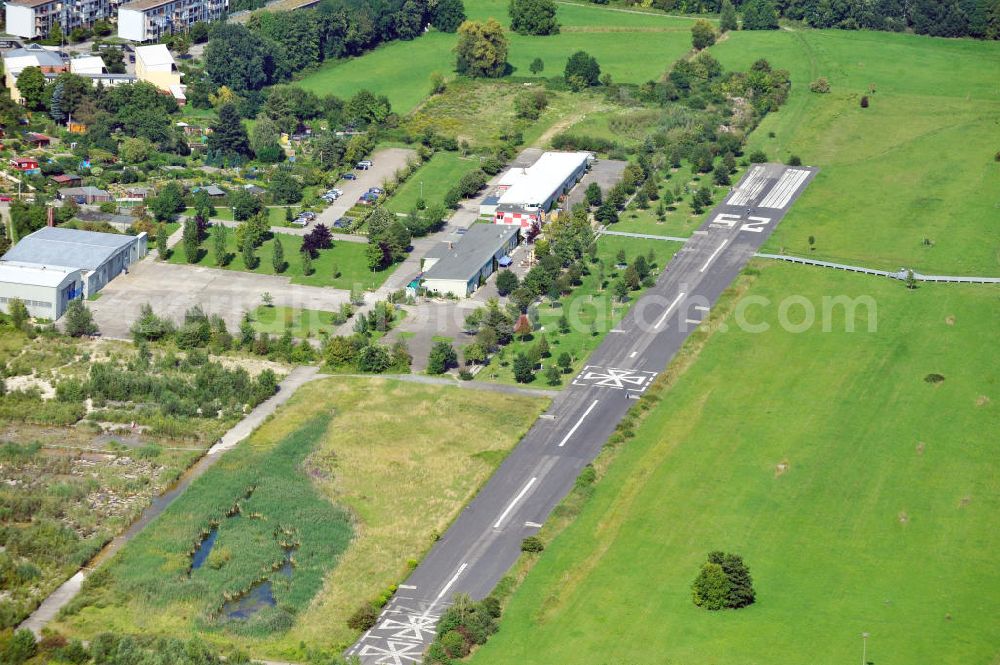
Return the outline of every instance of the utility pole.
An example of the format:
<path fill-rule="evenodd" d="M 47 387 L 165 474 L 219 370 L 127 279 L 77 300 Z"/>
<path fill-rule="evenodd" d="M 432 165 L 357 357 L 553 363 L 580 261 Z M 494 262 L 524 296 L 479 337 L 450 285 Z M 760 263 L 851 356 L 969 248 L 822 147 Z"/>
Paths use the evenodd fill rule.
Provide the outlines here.
<path fill-rule="evenodd" d="M 870 635 L 867 631 L 862 633 L 863 643 L 862 665 L 867 665 L 867 640 Z"/>

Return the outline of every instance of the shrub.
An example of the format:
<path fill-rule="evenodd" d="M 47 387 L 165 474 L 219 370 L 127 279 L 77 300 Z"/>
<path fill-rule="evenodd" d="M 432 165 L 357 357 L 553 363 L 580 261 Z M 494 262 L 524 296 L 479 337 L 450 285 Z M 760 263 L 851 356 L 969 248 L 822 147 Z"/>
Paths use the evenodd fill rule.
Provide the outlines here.
<path fill-rule="evenodd" d="M 868 108 L 869 106 L 869 98 L 867 95 L 863 95 L 860 100 L 860 104 L 861 108 Z"/>
<path fill-rule="evenodd" d="M 801 166 L 802 162 L 799 156 L 793 154 L 789 158 L 787 162 L 787 166 Z"/>
<path fill-rule="evenodd" d="M 520 548 L 522 552 L 537 553 L 544 551 L 544 542 L 537 536 L 529 536 L 522 540 Z"/>
<path fill-rule="evenodd" d="M 943 382 L 945 380 L 944 376 L 938 373 L 931 373 L 924 376 L 924 381 L 928 383 L 935 384 Z"/>
<path fill-rule="evenodd" d="M 765 163 L 769 160 L 765 152 L 761 150 L 756 150 L 751 152 L 749 156 L 749 162 L 756 164 Z"/>
<path fill-rule="evenodd" d="M 378 613 L 374 607 L 369 603 L 364 603 L 348 618 L 347 623 L 348 628 L 359 632 L 363 632 L 375 626 L 378 618 Z"/>
<path fill-rule="evenodd" d="M 830 93 L 830 85 L 826 77 L 820 77 L 810 83 L 810 91 L 817 93 Z"/>

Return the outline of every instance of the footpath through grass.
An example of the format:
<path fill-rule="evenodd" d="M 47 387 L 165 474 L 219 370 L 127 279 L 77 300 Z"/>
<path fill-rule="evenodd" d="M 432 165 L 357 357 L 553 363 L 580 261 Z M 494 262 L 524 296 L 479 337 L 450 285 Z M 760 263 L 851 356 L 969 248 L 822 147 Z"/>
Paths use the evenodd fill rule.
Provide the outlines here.
<path fill-rule="evenodd" d="M 305 384 L 271 420 L 212 469 L 98 575 L 104 585 L 88 594 L 88 607 L 60 623 L 60 628 L 86 638 L 108 629 L 188 638 L 195 633 L 218 645 L 239 645 L 254 655 L 305 662 L 307 655 L 299 644 L 337 654 L 357 637 L 345 621 L 363 603 L 371 601 L 407 574 L 409 562 L 420 558 L 549 403 L 543 398 L 482 393 L 378 378 L 336 378 Z M 214 603 L 216 589 L 237 585 L 229 576 L 250 566 L 249 560 L 269 562 L 281 553 L 270 534 L 276 527 L 294 525 L 305 509 L 327 517 L 300 529 L 291 588 L 279 595 L 279 608 L 290 610 L 291 619 L 255 627 L 257 620 L 220 629 L 204 618 L 205 609 Z M 250 500 L 241 501 L 243 517 L 223 521 L 214 550 L 227 552 L 231 559 L 215 571 L 210 562 L 187 578 L 188 553 L 201 528 L 231 506 L 253 480 L 257 486 Z M 317 551 L 316 540 L 330 545 Z M 258 510 L 263 518 L 250 518 Z"/>
<path fill-rule="evenodd" d="M 1000 69 L 1000 42 L 944 39 L 879 32 L 798 30 L 735 33 L 711 50 L 727 69 L 744 69 L 761 56 L 790 71 L 793 83 L 790 99 L 782 109 L 768 115 L 750 138 L 748 150 L 763 148 L 771 159 L 786 160 L 791 153 L 822 170 L 770 238 L 765 250 L 895 270 L 904 265 L 925 273 L 1000 275 L 1000 241 L 995 226 L 1000 204 L 1000 162 L 995 161 L 997 128 L 1000 100 L 997 73 Z M 810 81 L 827 76 L 832 92 L 821 94 L 809 92 Z M 860 108 L 860 96 L 868 94 L 871 106 Z M 815 249 L 810 249 L 809 236 L 815 238 Z"/>
<path fill-rule="evenodd" d="M 366 254 L 367 244 L 334 240 L 332 249 L 319 250 L 319 256 L 312 261 L 313 272 L 309 275 L 304 274 L 299 250 L 303 239 L 299 236 L 285 233 L 281 234 L 282 247 L 287 267 L 282 273 L 276 273 L 272 262 L 273 238 L 264 241 L 256 250 L 257 266 L 252 270 L 248 270 L 241 251 L 236 242 L 235 229 L 228 229 L 227 242 L 229 261 L 221 268 L 261 274 L 290 277 L 292 283 L 314 286 L 326 286 L 348 290 L 359 284 L 364 289 L 377 289 L 395 269 L 395 264 L 384 270 L 374 273 L 368 269 Z M 194 265 L 219 268 L 212 251 L 212 237 L 202 242 L 199 259 Z M 168 260 L 175 264 L 187 264 L 183 242 L 174 247 Z"/>
<path fill-rule="evenodd" d="M 879 665 L 939 662 L 987 665 L 995 660 L 1000 631 L 993 609 L 1000 603 L 1000 574 L 993 556 L 1000 544 L 1000 488 L 994 435 L 1000 428 L 999 359 L 995 351 L 997 287 L 929 285 L 909 292 L 900 283 L 844 273 L 757 262 L 761 275 L 747 293 L 771 302 L 747 309 L 748 322 L 769 324 L 770 330 L 757 334 L 737 329 L 733 315 L 725 318 L 728 332 L 716 332 L 618 455 L 576 521 L 550 544 L 506 609 L 499 633 L 472 659 L 473 664 L 715 663 L 840 664 L 859 657 L 862 631 L 870 633 L 868 656 Z M 690 586 L 708 552 L 716 549 L 741 553 L 754 574 L 758 603 L 739 611 L 709 612 L 692 605 Z M 846 333 L 844 308 L 837 308 L 826 333 L 820 322 L 800 334 L 783 330 L 777 314 L 783 298 L 801 295 L 821 313 L 823 296 L 871 297 L 877 305 L 877 332 L 867 332 L 867 311 L 862 307 L 851 318 L 859 332 Z M 788 316 L 799 323 L 802 310 L 797 304 Z M 930 373 L 945 377 L 939 384 L 924 380 Z M 679 364 L 690 361 L 690 346 Z"/>

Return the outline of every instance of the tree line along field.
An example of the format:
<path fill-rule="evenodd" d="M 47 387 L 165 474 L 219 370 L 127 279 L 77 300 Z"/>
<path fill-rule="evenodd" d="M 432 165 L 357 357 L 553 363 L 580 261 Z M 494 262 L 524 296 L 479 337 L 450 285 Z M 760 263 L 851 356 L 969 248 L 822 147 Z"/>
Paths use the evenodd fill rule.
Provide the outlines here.
<path fill-rule="evenodd" d="M 768 116 L 750 138 L 746 150 L 763 149 L 771 159 L 784 160 L 793 154 L 822 170 L 770 239 L 764 250 L 894 270 L 904 266 L 928 274 L 1000 275 L 1000 253 L 994 227 L 1000 196 L 1000 161 L 996 160 L 997 115 L 1000 111 L 1000 90 L 995 77 L 1000 68 L 1000 43 L 954 40 L 885 33 L 841 31 L 784 30 L 769 32 L 739 32 L 710 49 L 727 69 L 745 67 L 761 56 L 790 71 L 793 84 L 789 101 L 781 111 Z M 808 83 L 821 77 L 828 78 L 832 91 L 826 95 L 810 92 Z M 870 96 L 869 108 L 859 106 L 862 94 Z"/>
<path fill-rule="evenodd" d="M 534 58 L 541 58 L 546 68 L 536 76 L 545 77 L 561 76 L 568 57 L 578 50 L 585 50 L 598 59 L 603 72 L 610 73 L 615 81 L 637 83 L 659 78 L 667 66 L 690 49 L 690 19 L 651 14 L 632 14 L 594 6 L 559 4 L 557 16 L 562 28 L 560 34 L 548 36 L 523 36 L 508 31 L 509 46 L 508 60 L 516 77 L 537 77 L 528 70 Z M 328 63 L 302 78 L 297 84 L 318 94 L 332 94 L 345 98 L 363 89 L 388 96 L 395 112 L 405 115 L 415 109 L 431 91 L 430 74 L 435 71 L 453 79 L 455 35 L 432 31 L 416 39 L 386 44 L 358 58 Z M 509 25 L 506 2 L 498 0 L 471 0 L 465 4 L 469 19 L 484 20 L 492 16 L 505 25 Z M 635 53 L 643 53 L 643 58 L 636 58 Z"/>
<path fill-rule="evenodd" d="M 108 629 L 144 635 L 199 636 L 218 646 L 249 648 L 254 655 L 304 661 L 307 649 L 338 653 L 357 637 L 345 622 L 361 606 L 378 600 L 424 553 L 548 403 L 542 398 L 493 394 L 488 401 L 475 393 L 398 381 L 341 377 L 306 384 L 261 428 L 194 483 L 153 524 L 94 575 L 95 580 L 56 626 L 67 634 L 89 638 Z M 278 526 L 294 534 L 296 564 L 289 582 L 279 581 L 274 591 L 279 604 L 244 622 L 223 622 L 212 617 L 223 591 L 240 588 L 283 555 L 271 534 Z M 187 575 L 192 547 L 214 521 L 221 524 L 208 564 Z M 241 504 L 240 518 L 225 517 L 236 501 Z"/>
<path fill-rule="evenodd" d="M 992 343 L 998 289 L 994 286 L 923 286 L 910 292 L 897 282 L 758 261 L 717 310 L 722 318 L 700 351 L 690 345 L 669 373 L 675 380 L 629 443 L 619 451 L 576 521 L 550 543 L 505 610 L 501 630 L 472 658 L 471 663 L 606 663 L 612 653 L 616 662 L 843 663 L 859 657 L 862 632 L 869 632 L 868 657 L 881 665 L 921 662 L 992 663 L 1000 635 L 992 609 L 1000 600 L 1000 575 L 991 560 L 1000 540 L 992 526 L 1000 516 L 1000 496 L 991 434 L 1000 427 L 995 378 L 1000 368 Z M 693 606 L 690 587 L 708 551 L 738 552 L 751 567 L 758 601 L 745 610 L 710 612 Z M 798 335 L 780 328 L 776 304 L 794 293 L 819 306 L 823 295 L 871 296 L 877 305 L 877 332 L 867 332 L 865 309 L 850 317 L 859 331 L 845 333 L 845 310 L 835 310 L 832 333 L 818 325 Z M 759 335 L 738 329 L 731 314 L 735 296 L 770 298 L 771 306 L 755 308 L 749 319 L 772 327 Z"/>
<path fill-rule="evenodd" d="M 373 289 L 381 285 L 398 264 L 393 264 L 384 270 L 373 272 L 369 270 L 365 253 L 367 245 L 363 243 L 339 241 L 334 237 L 334 246 L 329 249 L 318 250 L 318 257 L 312 260 L 312 274 L 304 274 L 299 248 L 302 242 L 301 236 L 280 233 L 286 269 L 279 275 L 289 277 L 293 283 L 314 286 L 326 286 L 342 289 L 352 289 L 357 285 Z M 274 233 L 254 250 L 258 265 L 252 270 L 247 269 L 241 249 L 238 245 L 234 229 L 229 229 L 226 238 L 229 260 L 222 268 L 271 275 L 277 274 L 272 259 Z M 212 251 L 212 237 L 201 243 L 199 260 L 192 265 L 219 268 Z M 183 243 L 179 243 L 171 251 L 168 261 L 175 264 L 188 264 Z"/>

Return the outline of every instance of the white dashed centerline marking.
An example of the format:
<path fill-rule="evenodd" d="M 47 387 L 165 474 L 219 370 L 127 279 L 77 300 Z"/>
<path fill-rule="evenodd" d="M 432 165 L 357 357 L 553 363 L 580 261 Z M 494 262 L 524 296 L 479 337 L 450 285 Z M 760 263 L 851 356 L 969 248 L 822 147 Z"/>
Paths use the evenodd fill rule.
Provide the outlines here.
<path fill-rule="evenodd" d="M 710 256 L 706 261 L 704 265 L 700 268 L 700 272 L 705 272 L 705 271 L 715 259 L 718 255 L 725 247 L 729 241 L 728 239 L 722 242 Z"/>
<path fill-rule="evenodd" d="M 685 295 L 685 293 L 681 292 L 670 305 L 654 326 L 654 328 L 660 328 L 666 319 L 675 307 Z"/>
<path fill-rule="evenodd" d="M 686 321 L 689 324 L 693 324 L 697 325 L 701 323 L 703 321 L 689 318 L 687 318 Z"/>
<path fill-rule="evenodd" d="M 706 306 L 700 305 L 695 305 L 694 308 L 695 309 L 699 311 L 707 312 L 710 311 L 710 308 Z"/>
<path fill-rule="evenodd" d="M 504 520 L 535 483 L 537 481 L 537 477 L 532 477 L 524 487 L 512 500 L 501 514 L 493 526 L 494 529 L 498 529 Z"/>
<path fill-rule="evenodd" d="M 438 595 L 436 600 L 441 600 L 442 598 L 456 581 L 461 574 L 467 567 L 468 563 L 463 563 L 458 569 L 454 575 L 444 587 Z"/>
<path fill-rule="evenodd" d="M 583 421 L 597 405 L 599 401 L 595 399 L 585 412 L 569 431 L 558 445 L 558 447 L 563 447 L 579 427 Z"/>
<path fill-rule="evenodd" d="M 638 356 L 638 351 L 634 351 L 630 353 L 629 358 L 634 358 L 637 354 Z"/>

